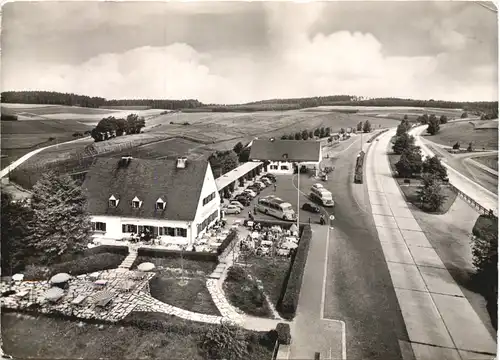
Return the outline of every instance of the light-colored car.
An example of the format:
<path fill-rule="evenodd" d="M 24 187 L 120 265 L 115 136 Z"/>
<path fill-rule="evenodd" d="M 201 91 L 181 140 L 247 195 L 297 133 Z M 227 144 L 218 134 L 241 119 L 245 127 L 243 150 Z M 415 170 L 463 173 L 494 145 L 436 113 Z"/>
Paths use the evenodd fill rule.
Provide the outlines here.
<path fill-rule="evenodd" d="M 239 214 L 241 213 L 241 209 L 234 205 L 230 204 L 226 206 L 222 209 L 226 214 Z"/>
<path fill-rule="evenodd" d="M 266 177 L 264 177 L 259 180 L 269 186 L 270 185 L 272 185 L 272 181 L 268 178 Z"/>
<path fill-rule="evenodd" d="M 267 186 L 266 184 L 261 181 L 256 181 L 254 184 L 260 187 L 261 190 L 266 188 Z"/>
<path fill-rule="evenodd" d="M 255 198 L 257 195 L 253 190 L 247 189 L 242 193 L 246 193 L 248 194 L 253 198 Z"/>
<path fill-rule="evenodd" d="M 276 253 L 277 256 L 288 256 L 290 252 L 290 249 L 279 248 Z"/>
<path fill-rule="evenodd" d="M 268 255 L 270 252 L 270 247 L 262 246 L 261 246 L 256 249 L 256 254 L 259 255 Z"/>
<path fill-rule="evenodd" d="M 234 200 L 233 199 L 230 203 L 230 205 L 234 205 L 238 207 L 239 208 L 243 211 L 245 208 L 245 206 L 238 201 Z"/>

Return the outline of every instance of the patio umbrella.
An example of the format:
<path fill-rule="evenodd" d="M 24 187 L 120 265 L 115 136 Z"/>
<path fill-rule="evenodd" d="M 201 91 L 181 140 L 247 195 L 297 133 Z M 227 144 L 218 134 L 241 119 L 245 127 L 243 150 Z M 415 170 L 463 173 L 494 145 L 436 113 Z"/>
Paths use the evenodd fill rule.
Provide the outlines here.
<path fill-rule="evenodd" d="M 137 269 L 141 271 L 150 271 L 154 269 L 155 267 L 156 266 L 152 263 L 150 262 L 146 262 L 138 265 Z"/>
<path fill-rule="evenodd" d="M 71 277 L 69 274 L 65 273 L 58 273 L 51 278 L 50 281 L 51 284 L 59 284 L 67 282 Z"/>
<path fill-rule="evenodd" d="M 259 237 L 259 233 L 258 232 L 254 232 L 251 234 L 251 238 L 254 239 L 258 238 Z"/>
<path fill-rule="evenodd" d="M 47 300 L 55 302 L 64 296 L 64 291 L 60 288 L 56 287 L 52 287 L 45 292 L 43 296 Z"/>
<path fill-rule="evenodd" d="M 297 232 L 298 230 L 297 225 L 294 223 L 293 223 L 290 228 L 290 231 L 293 232 Z"/>
<path fill-rule="evenodd" d="M 24 279 L 24 275 L 22 274 L 16 274 L 12 276 L 12 280 L 15 281 L 22 281 Z"/>

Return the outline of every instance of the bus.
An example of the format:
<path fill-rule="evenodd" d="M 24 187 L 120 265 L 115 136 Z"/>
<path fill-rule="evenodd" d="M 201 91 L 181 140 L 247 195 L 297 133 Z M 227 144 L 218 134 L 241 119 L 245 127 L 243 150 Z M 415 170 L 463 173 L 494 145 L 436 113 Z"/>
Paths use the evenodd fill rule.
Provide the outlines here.
<path fill-rule="evenodd" d="M 292 207 L 292 205 L 277 197 L 272 195 L 259 199 L 256 207 L 258 211 L 268 215 L 270 215 L 283 220 L 296 220 L 296 216 L 295 212 Z"/>
<path fill-rule="evenodd" d="M 311 188 L 310 197 L 313 201 L 323 206 L 328 207 L 333 207 L 334 205 L 333 197 L 331 192 L 327 190 L 323 187 L 318 187 L 313 185 Z"/>

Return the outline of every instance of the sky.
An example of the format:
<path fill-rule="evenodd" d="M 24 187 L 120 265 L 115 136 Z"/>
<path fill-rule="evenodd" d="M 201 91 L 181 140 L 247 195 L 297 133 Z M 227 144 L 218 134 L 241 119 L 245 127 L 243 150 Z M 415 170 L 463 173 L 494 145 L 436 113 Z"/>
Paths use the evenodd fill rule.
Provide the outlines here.
<path fill-rule="evenodd" d="M 98 2 L 88 1 L 44 2 L 9 2 L 2 7 L 1 66 L 1 90 L 40 90 L 68 92 L 111 99 L 140 98 L 173 99 L 197 99 L 205 103 L 233 104 L 267 99 L 316 96 L 345 95 L 464 101 L 485 101 L 498 100 L 498 41 L 497 14 L 474 2 L 444 1 L 405 1 L 397 2 L 351 1 L 294 3 L 290 2 Z M 484 3 L 487 7 L 494 8 L 493 3 Z"/>

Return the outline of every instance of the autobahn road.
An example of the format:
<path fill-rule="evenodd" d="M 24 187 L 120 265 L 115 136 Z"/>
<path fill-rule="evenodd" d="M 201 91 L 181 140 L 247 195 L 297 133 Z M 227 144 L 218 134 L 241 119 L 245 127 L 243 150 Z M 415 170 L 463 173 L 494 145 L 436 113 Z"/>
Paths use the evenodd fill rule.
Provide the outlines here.
<path fill-rule="evenodd" d="M 346 324 L 347 360 L 375 359 L 391 360 L 403 358 L 400 341 L 408 341 L 408 336 L 373 220 L 369 211 L 368 193 L 365 185 L 353 184 L 354 164 L 360 149 L 358 137 L 355 145 L 328 159 L 335 168 L 324 185 L 332 192 L 336 204 L 334 210 L 328 209 L 328 214 L 336 213 L 328 251 L 328 262 L 324 303 L 324 318 L 343 320 Z M 307 191 L 307 187 L 301 185 L 301 191 Z"/>

